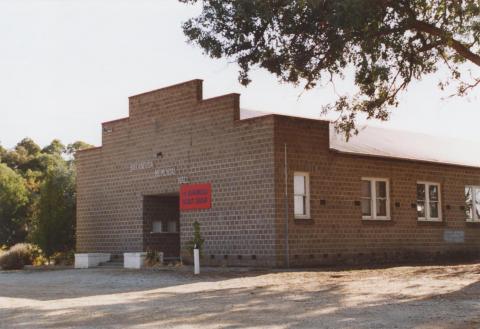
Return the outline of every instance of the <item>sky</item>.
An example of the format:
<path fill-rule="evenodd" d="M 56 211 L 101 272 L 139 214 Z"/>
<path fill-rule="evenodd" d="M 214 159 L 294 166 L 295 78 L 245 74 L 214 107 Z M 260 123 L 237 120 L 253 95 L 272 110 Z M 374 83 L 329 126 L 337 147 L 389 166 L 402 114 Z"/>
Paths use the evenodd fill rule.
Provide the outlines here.
<path fill-rule="evenodd" d="M 187 43 L 181 28 L 183 22 L 199 13 L 199 7 L 186 5 L 173 0 L 0 0 L 0 145 L 11 148 L 24 137 L 30 137 L 43 147 L 56 137 L 66 144 L 79 140 L 95 145 L 101 145 L 101 122 L 128 116 L 128 96 L 197 78 L 204 80 L 204 98 L 235 92 L 241 93 L 241 108 L 323 119 L 335 119 L 336 115 L 321 116 L 321 106 L 335 101 L 336 97 L 331 86 L 321 86 L 304 93 L 302 88 L 279 83 L 276 77 L 261 69 L 253 70 L 251 77 L 253 81 L 246 89 L 238 83 L 238 67 L 229 59 L 212 59 L 204 55 L 199 47 Z M 393 110 L 390 121 L 385 123 L 370 121 L 372 125 L 480 142 L 480 88 L 463 98 L 448 98 L 449 93 L 440 91 L 437 85 L 442 76 L 442 71 L 412 84 L 401 97 L 401 105 Z M 350 76 L 344 81 L 337 81 L 336 88 L 338 93 L 350 93 L 355 89 Z M 480 76 L 480 69 L 472 67 L 476 73 Z"/>

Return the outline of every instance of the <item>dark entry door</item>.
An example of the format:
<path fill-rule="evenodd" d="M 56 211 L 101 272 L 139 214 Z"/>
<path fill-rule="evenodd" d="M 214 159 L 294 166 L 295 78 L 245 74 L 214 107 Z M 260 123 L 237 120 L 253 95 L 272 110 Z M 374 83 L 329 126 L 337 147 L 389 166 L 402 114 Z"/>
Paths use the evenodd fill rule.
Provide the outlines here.
<path fill-rule="evenodd" d="M 164 258 L 177 258 L 180 256 L 179 213 L 179 195 L 150 195 L 144 196 L 143 205 L 144 239 L 144 251 L 153 250 L 164 253 Z"/>

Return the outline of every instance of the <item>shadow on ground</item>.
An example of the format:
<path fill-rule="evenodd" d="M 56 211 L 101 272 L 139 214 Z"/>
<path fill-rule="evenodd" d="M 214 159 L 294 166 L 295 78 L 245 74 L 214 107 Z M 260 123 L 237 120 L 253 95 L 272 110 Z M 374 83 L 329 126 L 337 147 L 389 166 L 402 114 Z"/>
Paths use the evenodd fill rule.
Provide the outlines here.
<path fill-rule="evenodd" d="M 249 328 L 253 327 L 286 328 L 480 328 L 480 266 L 473 268 L 460 268 L 449 271 L 441 268 L 408 268 L 412 279 L 404 278 L 404 290 L 421 288 L 421 283 L 415 281 L 416 277 L 428 275 L 434 280 L 445 280 L 445 285 L 465 275 L 476 277 L 474 281 L 448 293 L 434 291 L 417 296 L 410 295 L 402 290 L 382 292 L 382 288 L 376 289 L 382 282 L 376 281 L 376 276 L 382 277 L 384 273 L 355 271 L 333 273 L 318 271 L 231 273 L 214 273 L 198 278 L 186 273 L 166 272 L 100 272 L 94 270 L 81 273 L 62 271 L 66 279 L 60 283 L 50 282 L 51 286 L 38 288 L 47 291 L 44 297 L 38 299 L 39 291 L 28 294 L 26 290 L 47 281 L 40 273 L 26 273 L 19 281 L 31 279 L 29 284 L 25 283 L 24 290 L 7 288 L 8 296 L 4 293 L 4 276 L 0 274 L 0 297 L 11 297 L 11 303 L 6 305 L 8 298 L 0 299 L 1 327 L 11 323 L 17 328 L 116 328 L 120 327 L 163 328 Z M 398 270 L 389 280 L 400 280 L 402 271 Z M 81 295 L 75 295 L 82 287 L 91 292 Z M 69 287 L 70 279 L 81 280 Z"/>
<path fill-rule="evenodd" d="M 78 269 L 56 270 L 6 271 L 0 271 L 0 297 L 24 298 L 42 301 L 55 300 L 59 298 L 75 298 L 141 291 L 151 288 L 163 288 L 195 282 L 213 282 L 238 277 L 254 277 L 268 272 L 259 270 L 234 272 L 236 271 L 218 271 L 195 277 L 191 272 L 170 270 L 152 270 L 100 269 Z M 39 293 L 40 289 L 44 293 Z"/>

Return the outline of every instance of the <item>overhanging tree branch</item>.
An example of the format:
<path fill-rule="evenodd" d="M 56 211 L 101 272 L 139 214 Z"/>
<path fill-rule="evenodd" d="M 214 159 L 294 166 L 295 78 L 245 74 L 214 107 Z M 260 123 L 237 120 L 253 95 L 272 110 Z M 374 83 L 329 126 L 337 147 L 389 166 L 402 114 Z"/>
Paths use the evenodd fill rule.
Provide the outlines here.
<path fill-rule="evenodd" d="M 469 48 L 459 41 L 454 38 L 452 34 L 439 28 L 435 26 L 422 21 L 413 20 L 410 26 L 414 29 L 418 31 L 424 32 L 440 38 L 445 41 L 446 45 L 447 46 L 453 49 L 460 55 L 480 67 L 480 56 L 472 52 Z"/>
<path fill-rule="evenodd" d="M 353 97 L 337 95 L 337 102 L 323 108 L 341 113 L 339 128 L 348 135 L 355 131 L 355 118 L 358 113 L 366 114 L 368 118 L 387 120 L 390 110 L 398 104 L 398 95 L 413 81 L 438 70 L 438 64 L 444 60 L 452 74 L 450 79 L 460 84 L 458 96 L 480 85 L 475 78 L 472 83 L 464 83 L 460 78 L 459 63 L 470 62 L 480 68 L 480 26 L 477 21 L 480 14 L 480 2 L 473 0 L 452 1 L 448 0 L 334 0 L 308 1 L 300 0 L 278 1 L 209 0 L 202 0 L 203 5 L 202 14 L 184 23 L 184 32 L 190 40 L 203 48 L 209 56 L 234 58 L 240 67 L 239 81 L 246 86 L 250 81 L 248 74 L 251 67 L 262 67 L 278 77 L 280 81 L 296 85 L 305 82 L 305 90 L 311 89 L 328 73 L 340 76 L 351 66 L 355 71 L 355 84 L 359 90 Z M 184 2 L 196 2 L 201 0 L 178 0 Z"/>

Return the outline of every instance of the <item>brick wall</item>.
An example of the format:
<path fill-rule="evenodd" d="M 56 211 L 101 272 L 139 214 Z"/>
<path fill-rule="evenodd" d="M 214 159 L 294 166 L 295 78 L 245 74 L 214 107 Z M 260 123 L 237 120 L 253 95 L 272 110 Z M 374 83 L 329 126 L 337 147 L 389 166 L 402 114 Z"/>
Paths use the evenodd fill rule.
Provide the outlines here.
<path fill-rule="evenodd" d="M 285 266 L 285 245 L 284 147 L 287 143 L 288 187 L 289 260 L 293 266 L 327 264 L 427 260 L 468 256 L 478 253 L 480 245 L 480 224 L 465 223 L 463 207 L 465 185 L 480 185 L 480 169 L 413 161 L 343 154 L 329 149 L 328 122 L 273 115 L 239 121 L 239 95 L 231 94 L 203 100 L 201 80 L 194 80 L 129 98 L 129 118 L 103 123 L 102 147 L 79 152 L 77 186 L 77 252 L 120 252 L 145 250 L 155 237 L 148 234 L 149 221 L 144 201 L 145 196 L 179 194 L 179 179 L 194 183 L 212 183 L 212 209 L 180 212 L 180 253 L 186 262 L 190 258 L 185 246 L 193 236 L 193 221 L 199 221 L 204 240 L 204 263 L 215 264 L 263 266 Z M 389 178 L 391 221 L 366 221 L 361 219 L 361 207 L 356 204 L 360 199 L 362 177 Z M 417 180 L 441 183 L 443 222 L 418 222 L 415 208 Z M 311 218 L 300 220 L 293 217 L 293 171 L 304 171 L 310 174 Z M 462 244 L 444 241 L 445 230 L 464 231 L 465 240 Z"/>
<path fill-rule="evenodd" d="M 393 261 L 428 261 L 442 258 L 453 259 L 479 255 L 480 245 L 480 224 L 465 223 L 464 209 L 464 185 L 480 185 L 480 169 L 407 160 L 402 160 L 343 154 L 329 149 L 328 122 L 277 116 L 275 120 L 275 159 L 277 230 L 278 234 L 277 257 L 279 264 L 283 264 L 285 259 L 284 145 L 287 143 L 289 207 L 289 256 L 291 265 L 302 265 L 386 262 Z M 391 221 L 372 221 L 362 220 L 361 207 L 355 203 L 361 200 L 361 177 L 389 178 Z M 441 184 L 443 222 L 418 222 L 416 208 L 411 206 L 416 203 L 416 181 L 437 182 Z M 311 207 L 311 220 L 293 219 L 293 175 L 296 170 L 310 173 Z M 465 243 L 453 243 L 444 241 L 444 230 L 464 231 Z"/>
<path fill-rule="evenodd" d="M 273 142 L 273 117 L 239 121 L 239 95 L 231 94 L 204 100 L 202 96 L 202 83 L 199 79 L 135 96 L 129 98 L 129 118 L 103 123 L 102 148 L 78 152 L 78 202 L 77 206 L 78 220 L 77 252 L 107 252 L 118 254 L 128 251 L 142 251 L 145 246 L 144 235 L 143 196 L 179 193 L 179 177 L 193 183 L 211 182 L 212 188 L 212 209 L 180 213 L 180 238 L 184 257 L 188 258 L 184 246 L 193 236 L 192 224 L 196 219 L 201 225 L 201 233 L 205 239 L 204 262 L 235 264 L 275 265 L 275 212 Z M 155 177 L 155 170 L 174 168 L 175 174 L 161 177 Z"/>

